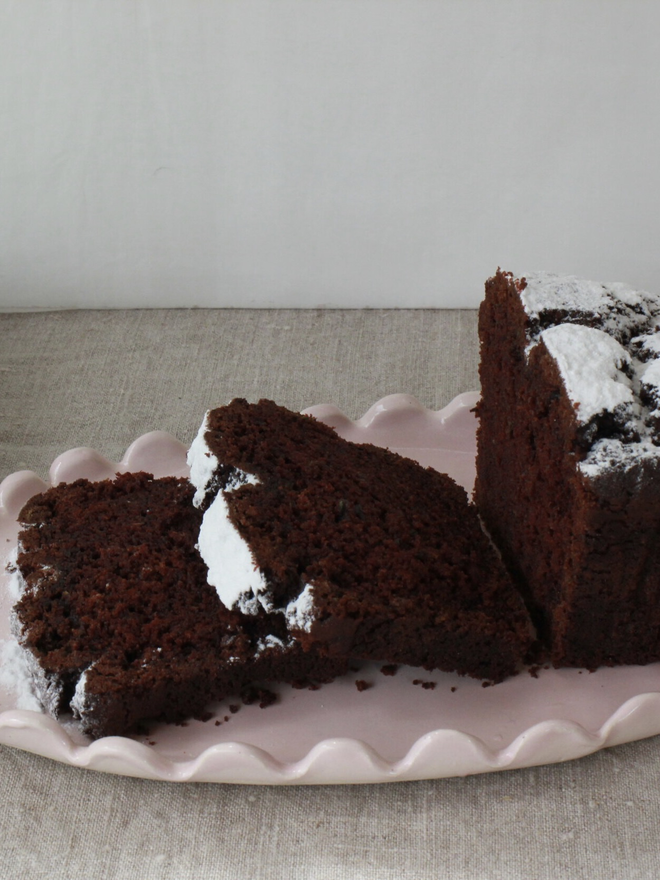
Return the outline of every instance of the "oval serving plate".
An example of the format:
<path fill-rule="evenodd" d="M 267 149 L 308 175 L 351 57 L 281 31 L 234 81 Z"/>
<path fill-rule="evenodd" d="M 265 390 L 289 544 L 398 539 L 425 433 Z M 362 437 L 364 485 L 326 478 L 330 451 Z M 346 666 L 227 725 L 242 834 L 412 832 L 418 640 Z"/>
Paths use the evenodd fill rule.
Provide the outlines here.
<path fill-rule="evenodd" d="M 211 707 L 212 719 L 182 725 L 154 725 L 146 736 L 109 737 L 90 743 L 69 719 L 54 721 L 20 697 L 8 665 L 0 673 L 0 742 L 75 766 L 125 775 L 164 780 L 264 784 L 367 783 L 450 777 L 572 760 L 602 748 L 660 733 L 660 665 L 603 669 L 591 674 L 577 670 L 540 670 L 537 678 L 525 673 L 493 687 L 450 674 L 400 667 L 395 676 L 385 676 L 377 664 L 364 664 L 353 673 L 315 691 L 279 687 L 279 701 L 264 711 L 253 704 L 233 713 L 226 702 Z M 478 394 L 462 394 L 441 411 L 430 411 L 409 395 L 393 395 L 375 403 L 361 419 L 351 420 L 333 406 L 321 405 L 306 410 L 351 440 L 385 446 L 449 474 L 470 491 L 474 480 L 476 421 L 473 412 Z M 117 472 L 146 470 L 158 476 L 186 476 L 185 446 L 168 434 L 154 431 L 135 440 L 120 462 L 112 462 L 88 447 L 65 451 L 51 466 L 48 484 L 29 470 L 10 475 L 0 486 L 0 638 L 6 659 L 14 649 L 9 632 L 10 598 L 5 563 L 16 542 L 18 512 L 30 496 L 62 481 L 112 478 Z M 355 686 L 358 680 L 370 686 L 362 691 Z"/>

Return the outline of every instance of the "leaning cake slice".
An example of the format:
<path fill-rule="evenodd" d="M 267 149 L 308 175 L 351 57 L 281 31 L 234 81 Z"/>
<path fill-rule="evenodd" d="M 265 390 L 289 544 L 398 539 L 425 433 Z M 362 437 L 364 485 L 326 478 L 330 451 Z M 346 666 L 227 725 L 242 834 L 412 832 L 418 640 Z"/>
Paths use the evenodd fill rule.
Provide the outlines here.
<path fill-rule="evenodd" d="M 478 406 L 479 419 L 476 500 L 482 516 L 524 594 L 555 665 L 593 668 L 607 664 L 637 664 L 660 660 L 660 302 L 660 297 L 619 284 L 605 284 L 539 272 L 520 276 L 500 271 L 488 281 L 479 317 L 482 398 Z"/>
<path fill-rule="evenodd" d="M 254 405 L 239 399 L 208 413 L 188 454 L 196 502 L 204 511 L 198 546 L 209 570 L 208 578 L 226 607 L 250 614 L 283 610 L 291 630 L 307 649 L 316 645 L 329 654 L 444 669 L 498 682 L 516 671 L 532 641 L 531 625 L 525 609 L 463 489 L 448 477 L 379 447 L 345 442 L 334 430 L 309 416 L 293 413 L 265 399 Z"/>
<path fill-rule="evenodd" d="M 130 473 L 100 482 L 82 480 L 56 486 L 29 500 L 18 517 L 23 525 L 13 576 L 18 599 L 13 612 L 13 630 L 26 653 L 37 695 L 45 709 L 55 717 L 70 710 L 79 720 L 82 731 L 93 737 L 130 732 L 140 722 L 153 719 L 178 721 L 204 712 L 209 703 L 238 693 L 248 685 L 263 681 L 325 681 L 345 671 L 346 664 L 305 652 L 289 635 L 282 615 L 261 614 L 248 618 L 223 606 L 206 580 L 206 569 L 195 548 L 202 514 L 192 505 L 192 488 L 187 480 L 172 478 L 155 479 L 146 473 Z"/>

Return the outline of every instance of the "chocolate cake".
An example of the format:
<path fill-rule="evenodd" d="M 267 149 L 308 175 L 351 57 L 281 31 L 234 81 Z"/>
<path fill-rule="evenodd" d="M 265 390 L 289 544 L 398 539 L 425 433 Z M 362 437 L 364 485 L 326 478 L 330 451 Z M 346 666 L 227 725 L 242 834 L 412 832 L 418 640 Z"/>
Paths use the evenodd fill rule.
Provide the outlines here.
<path fill-rule="evenodd" d="M 206 580 L 206 568 L 195 549 L 202 515 L 192 504 L 192 488 L 187 480 L 172 478 L 156 479 L 141 472 L 94 483 L 82 480 L 52 488 L 30 500 L 19 515 L 23 527 L 14 574 L 21 597 L 15 607 L 13 626 L 18 639 L 27 651 L 38 696 L 46 709 L 55 716 L 70 709 L 80 720 L 83 731 L 93 737 L 125 733 L 147 718 L 177 721 L 203 712 L 209 703 L 237 693 L 257 681 L 325 681 L 345 671 L 347 664 L 303 651 L 287 631 L 283 616 L 262 614 L 248 618 L 225 607 Z"/>
<path fill-rule="evenodd" d="M 519 277 L 500 271 L 488 281 L 479 316 L 482 397 L 478 407 L 479 418 L 476 501 L 481 514 L 525 598 L 554 665 L 592 668 L 616 664 L 643 664 L 660 659 L 660 408 L 660 297 L 618 284 L 602 284 L 537 272 Z"/>
<path fill-rule="evenodd" d="M 516 671 L 532 641 L 530 620 L 463 489 L 447 476 L 381 448 L 344 441 L 334 430 L 309 416 L 293 413 L 265 399 L 254 405 L 239 399 L 208 413 L 188 454 L 197 505 L 205 511 L 198 545 L 209 570 L 208 578 L 226 607 L 249 614 L 284 612 L 291 631 L 308 649 L 315 645 L 331 656 L 347 656 L 449 670 L 497 682 Z"/>

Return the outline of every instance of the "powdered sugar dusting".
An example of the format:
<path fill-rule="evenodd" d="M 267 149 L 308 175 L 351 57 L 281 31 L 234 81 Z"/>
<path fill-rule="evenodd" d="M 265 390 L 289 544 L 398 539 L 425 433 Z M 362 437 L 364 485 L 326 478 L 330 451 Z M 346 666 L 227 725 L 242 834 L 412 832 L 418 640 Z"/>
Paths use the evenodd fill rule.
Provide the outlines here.
<path fill-rule="evenodd" d="M 660 353 L 658 358 L 645 365 L 640 377 L 640 385 L 647 396 L 648 401 L 653 404 L 652 414 L 656 413 L 660 407 Z"/>
<path fill-rule="evenodd" d="M 8 575 L 6 583 L 6 589 L 14 605 L 21 597 L 26 588 L 26 584 L 24 579 L 17 564 L 17 558 L 20 551 L 20 547 L 16 546 L 10 552 L 7 558 L 6 569 Z"/>
<path fill-rule="evenodd" d="M 196 507 L 201 506 L 205 498 L 214 473 L 218 465 L 218 459 L 209 449 L 205 436 L 208 430 L 208 423 L 209 411 L 207 411 L 197 434 L 188 451 L 187 462 L 190 468 L 190 481 L 196 489 L 193 502 Z"/>
<path fill-rule="evenodd" d="M 544 272 L 524 273 L 526 286 L 521 293 L 521 300 L 529 317 L 539 317 L 542 312 L 549 308 L 584 312 L 598 315 L 603 309 L 606 303 L 606 286 L 601 283 L 580 279 L 574 276 L 562 276 Z"/>
<path fill-rule="evenodd" d="M 258 656 L 266 651 L 273 650 L 283 651 L 291 647 L 295 644 L 295 640 L 290 639 L 286 642 L 279 638 L 271 634 L 270 633 L 256 643 L 255 656 Z"/>
<path fill-rule="evenodd" d="M 639 358 L 644 361 L 650 358 L 655 358 L 660 357 L 660 333 L 654 333 L 656 332 L 635 337 L 631 341 L 631 346 Z"/>
<path fill-rule="evenodd" d="M 200 529 L 198 547 L 200 554 L 208 569 L 207 582 L 215 587 L 221 602 L 228 608 L 238 607 L 243 613 L 256 614 L 264 607 L 268 611 L 273 610 L 268 595 L 268 585 L 253 559 L 249 546 L 231 522 L 224 491 L 220 491 L 204 514 Z M 258 482 L 254 477 L 245 474 L 242 484 Z"/>
<path fill-rule="evenodd" d="M 0 641 L 0 687 L 14 694 L 16 698 L 16 708 L 24 710 L 41 711 L 41 704 L 34 690 L 33 680 L 25 650 L 13 639 Z"/>
<path fill-rule="evenodd" d="M 624 347 L 605 332 L 586 326 L 575 324 L 560 324 L 542 332 L 540 338 L 558 365 L 568 396 L 575 403 L 578 420 L 584 425 L 601 412 L 620 412 L 624 418 L 631 418 L 633 411 L 634 398 L 631 379 L 622 371 L 624 367 L 630 367 L 631 359 Z"/>
<path fill-rule="evenodd" d="M 263 610 L 270 611 L 274 610 L 267 583 L 254 561 L 249 547 L 230 520 L 226 494 L 242 486 L 259 484 L 258 477 L 233 467 L 223 489 L 213 483 L 219 463 L 217 458 L 211 451 L 206 439 L 209 428 L 210 410 L 206 412 L 197 435 L 188 452 L 187 461 L 190 468 L 190 480 L 196 489 L 193 502 L 199 508 L 215 490 L 215 496 L 203 516 L 197 547 L 208 571 L 207 582 L 215 587 L 221 602 L 228 608 L 237 608 L 244 613 L 254 615 Z"/>
<path fill-rule="evenodd" d="M 593 444 L 578 467 L 586 475 L 591 477 L 611 468 L 630 469 L 646 458 L 660 459 L 660 296 L 635 289 L 623 283 L 603 283 L 542 272 L 517 275 L 520 299 L 527 316 L 527 357 L 542 342 L 557 365 L 569 399 L 574 404 L 578 425 L 587 427 L 582 439 Z M 598 420 L 610 427 L 603 433 L 594 422 Z"/>
<path fill-rule="evenodd" d="M 315 619 L 314 610 L 313 585 L 307 584 L 295 600 L 286 605 L 285 614 L 288 626 L 292 629 L 297 629 L 309 632 Z"/>
<path fill-rule="evenodd" d="M 87 707 L 86 688 L 87 674 L 94 664 L 92 664 L 84 670 L 79 679 L 76 685 L 75 692 L 70 704 L 71 710 L 75 718 L 81 718 L 83 717 Z"/>
<path fill-rule="evenodd" d="M 549 325 L 563 322 L 595 325 L 624 344 L 637 334 L 647 331 L 653 318 L 660 315 L 660 297 L 644 291 L 638 291 L 627 285 L 619 282 L 596 282 L 571 276 L 564 276 L 543 272 L 524 273 L 526 285 L 520 292 L 521 301 L 530 320 L 530 347 L 537 343 L 539 333 Z"/>
<path fill-rule="evenodd" d="M 210 409 L 206 413 L 198 432 L 187 453 L 187 460 L 190 470 L 190 481 L 196 490 L 193 500 L 193 504 L 198 507 L 202 506 L 208 494 L 213 491 L 213 480 L 219 464 L 218 458 L 211 450 L 207 443 L 206 438 L 209 428 Z M 230 491 L 245 483 L 257 481 L 255 476 L 244 472 L 236 468 L 229 477 L 225 491 Z"/>

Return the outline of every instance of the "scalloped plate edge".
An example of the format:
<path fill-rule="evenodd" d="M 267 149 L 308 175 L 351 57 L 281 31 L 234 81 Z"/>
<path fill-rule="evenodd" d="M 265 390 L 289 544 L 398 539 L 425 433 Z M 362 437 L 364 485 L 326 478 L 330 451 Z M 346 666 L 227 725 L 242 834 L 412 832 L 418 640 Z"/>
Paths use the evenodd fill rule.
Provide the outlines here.
<path fill-rule="evenodd" d="M 172 760 L 158 754 L 147 746 L 124 737 L 105 737 L 86 746 L 75 745 L 62 726 L 49 717 L 25 710 L 11 710 L 0 714 L 0 744 L 17 747 L 80 768 L 172 782 L 216 782 L 242 784 L 358 784 L 454 777 L 563 762 L 583 757 L 604 748 L 657 735 L 660 710 L 660 692 L 634 696 L 616 710 L 594 735 L 575 722 L 554 719 L 540 722 L 517 736 L 513 742 L 497 751 L 492 751 L 477 737 L 457 730 L 439 729 L 426 733 L 415 742 L 403 759 L 393 762 L 383 759 L 376 750 L 360 740 L 338 737 L 322 740 L 313 746 L 305 757 L 293 763 L 282 763 L 263 749 L 240 742 L 226 742 L 211 746 L 195 758 L 184 762 Z M 346 773 L 337 772 L 338 766 L 346 768 Z"/>

